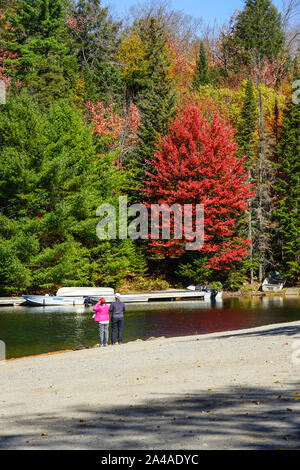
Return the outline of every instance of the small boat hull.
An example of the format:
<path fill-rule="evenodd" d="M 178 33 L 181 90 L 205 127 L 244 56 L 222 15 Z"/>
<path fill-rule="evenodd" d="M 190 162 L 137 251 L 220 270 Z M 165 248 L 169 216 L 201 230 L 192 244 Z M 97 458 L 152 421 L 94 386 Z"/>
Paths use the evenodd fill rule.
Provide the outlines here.
<path fill-rule="evenodd" d="M 278 292 L 282 290 L 284 286 L 284 283 L 281 283 L 276 285 L 274 284 L 263 284 L 262 286 L 262 290 L 265 292 Z"/>
<path fill-rule="evenodd" d="M 45 295 L 43 296 L 35 295 L 37 296 L 31 295 L 23 295 L 23 297 L 26 301 L 27 304 L 34 306 L 69 306 L 84 305 L 85 301 L 84 297 L 74 297 L 70 298 L 55 296 L 49 296 Z"/>
<path fill-rule="evenodd" d="M 282 290 L 285 284 L 286 280 L 282 277 L 278 271 L 273 271 L 267 276 L 263 282 L 261 287 L 263 292 L 278 292 Z"/>
<path fill-rule="evenodd" d="M 102 297 L 111 296 L 115 295 L 114 294 L 114 290 L 113 288 L 101 287 L 63 287 L 57 290 L 56 296 L 61 297 L 98 297 L 98 299 Z"/>

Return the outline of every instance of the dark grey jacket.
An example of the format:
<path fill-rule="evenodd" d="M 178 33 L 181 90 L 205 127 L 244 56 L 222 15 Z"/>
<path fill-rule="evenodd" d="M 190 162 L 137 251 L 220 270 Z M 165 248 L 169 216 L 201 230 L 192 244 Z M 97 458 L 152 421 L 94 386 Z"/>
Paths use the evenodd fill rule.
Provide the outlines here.
<path fill-rule="evenodd" d="M 118 299 L 116 301 L 111 304 L 109 311 L 111 314 L 111 318 L 114 319 L 119 319 L 123 318 L 124 315 L 123 314 L 126 308 L 124 303 Z"/>

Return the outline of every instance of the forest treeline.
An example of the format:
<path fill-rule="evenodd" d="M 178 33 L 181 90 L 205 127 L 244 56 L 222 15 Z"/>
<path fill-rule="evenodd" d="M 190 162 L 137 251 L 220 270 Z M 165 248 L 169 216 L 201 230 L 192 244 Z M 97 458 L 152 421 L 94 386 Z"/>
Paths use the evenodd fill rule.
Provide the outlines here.
<path fill-rule="evenodd" d="M 98 0 L 0 0 L 0 79 L 6 86 L 6 102 L 0 105 L 0 294 L 32 292 L 55 292 L 59 286 L 110 286 L 123 291 L 178 286 L 211 284 L 232 290 L 257 286 L 271 270 L 279 269 L 291 285 L 299 282 L 299 231 L 300 92 L 298 0 L 285 1 L 285 9 L 279 12 L 270 0 L 246 0 L 242 10 L 234 13 L 224 27 L 205 27 L 205 19 L 199 20 L 172 9 L 171 5 L 162 1 L 139 4 L 126 19 L 118 18 Z M 127 196 L 129 203 L 205 204 L 205 243 L 200 251 L 184 250 L 185 240 L 177 239 L 172 231 L 170 240 L 133 239 L 99 240 L 96 233 L 98 205 L 108 203 L 118 207 L 119 196 Z"/>

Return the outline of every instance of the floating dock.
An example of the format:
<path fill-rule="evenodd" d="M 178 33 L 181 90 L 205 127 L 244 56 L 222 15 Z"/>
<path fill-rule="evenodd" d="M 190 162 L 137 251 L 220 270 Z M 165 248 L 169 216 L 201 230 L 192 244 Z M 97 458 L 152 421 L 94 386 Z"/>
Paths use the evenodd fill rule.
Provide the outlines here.
<path fill-rule="evenodd" d="M 211 293 L 207 292 L 199 291 L 178 290 L 174 289 L 175 290 L 158 291 L 146 293 L 136 294 L 120 294 L 120 300 L 125 303 L 157 302 L 168 301 L 186 301 L 190 300 L 209 301 L 211 300 Z M 115 297 L 112 295 L 104 296 L 107 303 L 115 302 Z M 92 296 L 91 299 L 93 302 L 97 302 L 100 298 Z"/>
<path fill-rule="evenodd" d="M 300 289 L 296 288 L 289 288 L 285 291 L 285 295 L 288 296 L 298 296 L 300 291 Z"/>
<path fill-rule="evenodd" d="M 121 293 L 120 300 L 127 304 L 128 303 L 139 303 L 162 302 L 187 301 L 192 301 L 211 302 L 211 292 L 196 291 L 192 291 L 181 289 L 171 289 L 173 290 L 155 291 L 144 293 L 122 294 Z M 11 306 L 25 305 L 26 299 L 22 297 L 0 297 L 0 307 Z M 115 299 L 114 295 L 110 293 L 109 295 L 102 294 L 108 304 L 112 303 Z M 89 297 L 93 305 L 99 301 L 99 296 L 93 295 Z M 222 300 L 222 292 L 219 292 L 215 300 Z"/>
<path fill-rule="evenodd" d="M 0 297 L 0 306 L 10 306 L 19 305 L 25 302 L 23 297 Z"/>

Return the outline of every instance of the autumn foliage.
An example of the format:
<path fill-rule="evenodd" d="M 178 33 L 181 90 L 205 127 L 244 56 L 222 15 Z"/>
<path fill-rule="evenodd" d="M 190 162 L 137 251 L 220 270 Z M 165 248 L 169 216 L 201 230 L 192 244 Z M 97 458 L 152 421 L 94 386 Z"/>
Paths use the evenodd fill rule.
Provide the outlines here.
<path fill-rule="evenodd" d="M 8 91 L 11 83 L 11 77 L 6 73 L 5 68 L 5 61 L 9 60 L 13 60 L 17 58 L 18 57 L 18 53 L 13 53 L 0 47 L 0 80 L 4 81 Z"/>
<path fill-rule="evenodd" d="M 294 98 L 299 96 L 299 36 L 296 22 L 299 0 L 286 0 L 278 12 L 273 0 L 244 0 L 244 6 L 220 27 L 175 10 L 165 0 L 145 2 L 132 8 L 124 18 L 115 15 L 99 0 L 0 0 L 0 184 L 0 294 L 9 295 L 44 289 L 56 291 L 59 285 L 106 285 L 118 290 L 127 285 L 131 290 L 149 288 L 139 282 L 139 276 L 158 275 L 157 281 L 177 287 L 218 283 L 220 288 L 236 291 L 263 279 L 276 268 L 293 286 L 299 281 L 299 249 L 297 236 L 299 229 L 299 105 Z M 120 195 L 126 196 L 131 206 L 142 203 L 151 208 L 152 239 L 148 240 L 146 231 L 141 230 L 139 239 L 99 240 L 96 233 L 97 209 L 102 204 L 113 204 L 117 211 Z M 193 212 L 193 227 L 183 218 L 184 238 L 179 222 L 169 232 L 166 220 L 187 215 L 187 204 Z M 163 218 L 153 216 L 153 205 L 165 202 L 169 208 L 176 203 L 178 211 Z M 204 246 L 197 230 L 196 204 L 204 204 Z"/>
<path fill-rule="evenodd" d="M 138 108 L 131 102 L 127 114 L 123 117 L 116 112 L 116 107 L 114 103 L 112 103 L 106 106 L 103 102 L 97 102 L 95 103 L 87 102 L 86 106 L 90 113 L 94 128 L 94 133 L 101 137 L 109 137 L 110 139 L 111 147 L 122 152 L 122 153 L 126 152 L 129 147 L 134 144 L 139 124 L 140 124 L 140 114 Z"/>
<path fill-rule="evenodd" d="M 198 107 L 191 106 L 186 108 L 182 118 L 175 121 L 168 136 L 162 141 L 162 150 L 156 153 L 155 158 L 151 163 L 153 171 L 149 176 L 150 180 L 145 182 L 146 188 L 144 192 L 148 200 L 158 203 L 165 203 L 170 206 L 176 203 L 181 205 L 188 204 L 203 204 L 205 212 L 204 217 L 204 245 L 202 249 L 209 259 L 206 266 L 215 269 L 227 269 L 233 262 L 242 260 L 247 254 L 249 241 L 235 236 L 236 222 L 237 216 L 248 207 L 248 201 L 254 193 L 247 181 L 247 175 L 244 165 L 244 159 L 239 160 L 236 155 L 237 145 L 234 141 L 234 131 L 219 115 L 215 115 L 211 123 L 201 116 Z M 157 253 L 169 255 L 184 252 L 183 240 L 150 240 L 151 249 Z"/>

